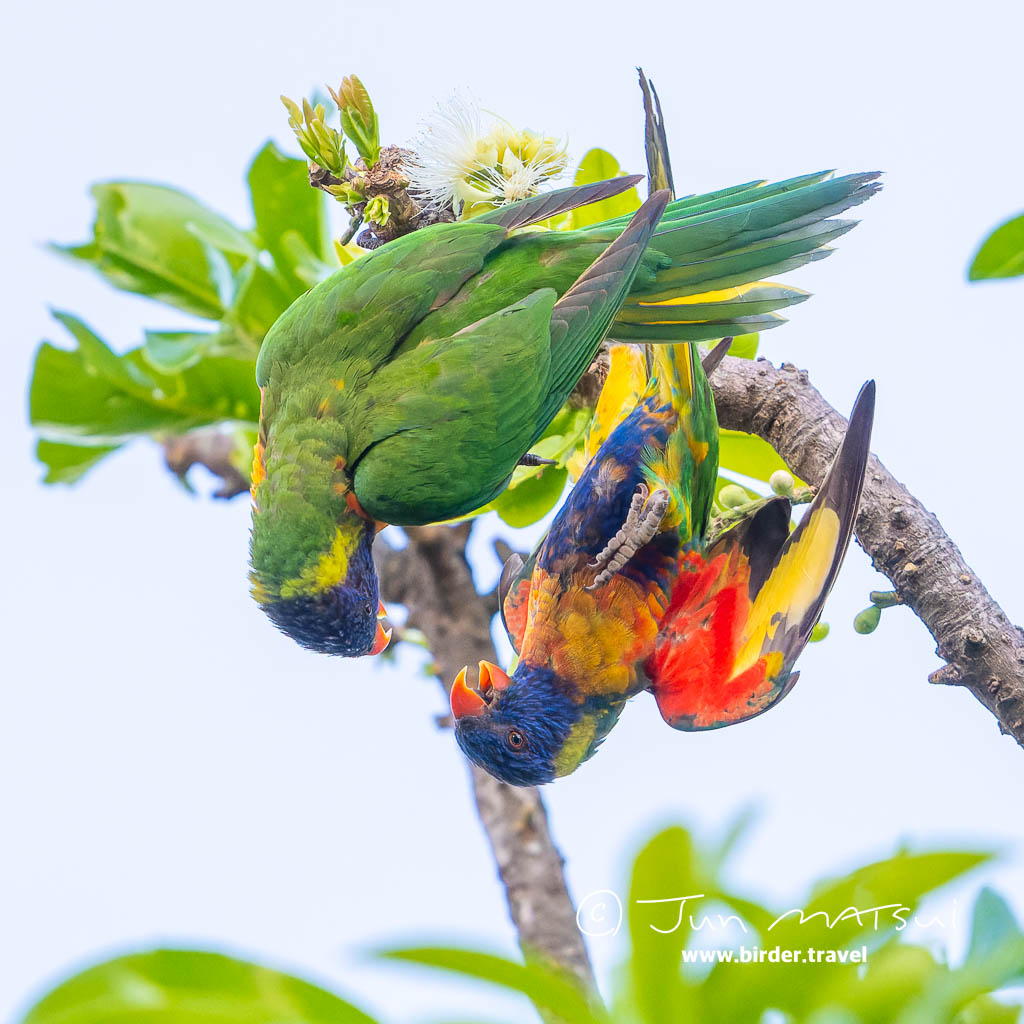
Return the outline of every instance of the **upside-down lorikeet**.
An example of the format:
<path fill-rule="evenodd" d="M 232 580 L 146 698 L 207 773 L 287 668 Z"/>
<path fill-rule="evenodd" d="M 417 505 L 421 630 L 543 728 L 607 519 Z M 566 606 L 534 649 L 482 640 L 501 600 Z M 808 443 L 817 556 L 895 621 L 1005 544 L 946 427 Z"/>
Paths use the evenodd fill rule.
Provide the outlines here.
<path fill-rule="evenodd" d="M 469 688 L 464 669 L 452 688 L 451 702 L 459 745 L 471 760 L 504 781 L 517 785 L 540 784 L 569 773 L 592 754 L 616 721 L 626 700 L 646 688 L 653 693 L 664 719 L 676 729 L 695 730 L 731 725 L 762 713 L 788 693 L 798 676 L 791 670 L 818 619 L 851 537 L 868 455 L 874 399 L 873 382 L 861 389 L 841 450 L 800 525 L 790 534 L 790 502 L 782 497 L 769 499 L 715 538 L 707 534 L 717 467 L 717 426 L 707 381 L 695 354 L 680 346 L 655 350 L 656 377 L 634 411 L 618 425 L 585 470 L 541 545 L 527 564 L 515 560 L 503 578 L 504 620 L 520 660 L 511 678 L 489 662 L 480 664 L 480 693 Z"/>
<path fill-rule="evenodd" d="M 389 243 L 332 275 L 294 303 L 268 332 L 256 367 L 263 404 L 253 472 L 252 587 L 255 598 L 278 626 L 307 648 L 340 655 L 376 654 L 388 640 L 378 621 L 378 586 L 370 552 L 375 531 L 383 524 L 413 525 L 453 518 L 487 503 L 503 489 L 519 460 L 538 439 L 590 363 L 609 328 L 614 338 L 653 342 L 706 339 L 761 330 L 781 321 L 770 311 L 806 299 L 805 293 L 776 286 L 742 288 L 766 274 L 783 272 L 828 254 L 824 246 L 856 222 L 828 219 L 875 193 L 874 173 L 835 178 L 823 172 L 772 185 L 756 182 L 670 203 L 656 194 L 634 215 L 572 232 L 515 230 L 630 187 L 633 177 L 567 189 L 504 206 L 468 221 L 427 227 Z"/>

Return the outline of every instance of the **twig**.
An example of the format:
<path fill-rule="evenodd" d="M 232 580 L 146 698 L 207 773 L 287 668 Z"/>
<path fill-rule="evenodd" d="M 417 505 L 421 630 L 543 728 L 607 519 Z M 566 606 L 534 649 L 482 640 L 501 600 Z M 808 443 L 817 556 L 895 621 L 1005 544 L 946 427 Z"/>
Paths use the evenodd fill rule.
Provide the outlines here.
<path fill-rule="evenodd" d="M 249 491 L 249 478 L 239 470 L 234 461 L 235 439 L 230 435 L 214 427 L 195 430 L 185 434 L 168 436 L 162 440 L 165 462 L 169 470 L 184 481 L 191 466 L 202 465 L 222 480 L 222 485 L 214 494 L 215 498 L 228 499 Z"/>
<path fill-rule="evenodd" d="M 877 458 L 871 457 L 855 535 L 878 569 L 890 579 L 901 602 L 909 606 L 931 632 L 945 665 L 930 676 L 930 682 L 965 686 L 995 715 L 1002 730 L 1024 747 L 1024 634 L 1009 619 L 965 561 L 961 553 L 933 515 L 891 475 Z M 765 360 L 749 361 L 728 356 L 711 379 L 721 426 L 753 433 L 768 441 L 797 475 L 813 483 L 822 481 L 845 431 L 846 421 L 809 382 L 807 374 L 786 363 L 779 369 Z"/>

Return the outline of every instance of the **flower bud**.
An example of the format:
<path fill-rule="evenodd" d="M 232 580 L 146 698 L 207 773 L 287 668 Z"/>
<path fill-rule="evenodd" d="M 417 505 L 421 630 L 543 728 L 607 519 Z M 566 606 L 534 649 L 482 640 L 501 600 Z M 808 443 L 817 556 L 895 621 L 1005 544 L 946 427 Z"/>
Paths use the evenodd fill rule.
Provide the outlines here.
<path fill-rule="evenodd" d="M 795 481 L 792 475 L 786 470 L 781 469 L 773 472 L 769 478 L 768 482 L 771 489 L 775 494 L 783 496 L 792 496 L 795 486 Z"/>
<path fill-rule="evenodd" d="M 730 484 L 722 488 L 717 499 L 722 507 L 728 509 L 734 509 L 743 506 L 749 502 L 750 498 L 747 492 L 742 486 L 735 484 Z"/>
<path fill-rule="evenodd" d="M 876 629 L 879 623 L 881 614 L 881 609 L 876 605 L 871 605 L 859 613 L 854 620 L 854 628 L 858 633 L 865 634 L 870 634 Z"/>

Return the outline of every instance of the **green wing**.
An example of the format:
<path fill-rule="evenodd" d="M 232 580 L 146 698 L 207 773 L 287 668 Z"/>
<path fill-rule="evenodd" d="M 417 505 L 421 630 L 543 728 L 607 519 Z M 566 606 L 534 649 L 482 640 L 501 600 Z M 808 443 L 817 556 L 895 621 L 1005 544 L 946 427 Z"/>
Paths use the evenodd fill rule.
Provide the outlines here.
<path fill-rule="evenodd" d="M 499 493 L 520 456 L 528 449 L 536 433 L 538 413 L 546 401 L 550 362 L 550 324 L 557 295 L 552 289 L 543 289 L 448 338 L 426 342 L 379 370 L 364 390 L 359 415 L 350 428 L 349 448 L 355 495 L 368 514 L 383 521 L 410 525 L 446 519 L 471 511 Z"/>
<path fill-rule="evenodd" d="M 557 301 L 557 291 L 546 287 L 446 338 L 424 340 L 376 373 L 359 398 L 361 413 L 349 434 L 349 464 L 356 496 L 365 510 L 380 520 L 410 525 L 450 518 L 472 510 L 497 496 L 520 457 L 540 436 L 591 361 L 633 281 L 651 233 L 655 230 L 669 196 L 663 191 L 648 199 L 622 232 Z"/>
<path fill-rule="evenodd" d="M 303 377 L 313 365 L 318 371 L 352 364 L 353 369 L 371 372 L 388 360 L 403 337 L 434 308 L 442 305 L 482 268 L 486 256 L 507 238 L 507 229 L 499 224 L 438 224 L 407 235 L 358 260 L 327 278 L 293 303 L 269 331 L 256 364 L 257 381 L 262 388 L 291 378 L 294 369 Z"/>

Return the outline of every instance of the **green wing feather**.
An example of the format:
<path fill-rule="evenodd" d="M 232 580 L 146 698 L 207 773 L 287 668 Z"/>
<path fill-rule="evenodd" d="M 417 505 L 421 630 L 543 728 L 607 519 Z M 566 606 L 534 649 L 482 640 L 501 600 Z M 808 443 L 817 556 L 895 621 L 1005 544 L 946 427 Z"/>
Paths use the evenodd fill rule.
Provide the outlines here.
<path fill-rule="evenodd" d="M 450 518 L 478 507 L 500 493 L 521 455 L 538 439 L 592 360 L 628 290 L 669 197 L 664 191 L 648 199 L 624 230 L 561 297 L 546 287 L 445 339 L 424 340 L 373 375 L 358 399 L 361 412 L 350 431 L 349 460 L 356 496 L 368 513 L 381 520 L 406 524 Z M 452 473 L 437 474 L 442 460 L 451 465 Z"/>
<path fill-rule="evenodd" d="M 541 289 L 514 305 L 468 327 L 450 338 L 425 342 L 404 357 L 384 367 L 371 379 L 360 398 L 360 412 L 350 428 L 350 466 L 357 498 L 369 514 L 381 520 L 412 525 L 445 519 L 468 512 L 496 496 L 537 432 L 538 414 L 546 402 L 550 360 L 550 322 L 557 295 L 552 289 Z M 449 473 L 439 472 L 446 464 L 452 468 Z"/>
<path fill-rule="evenodd" d="M 257 381 L 262 388 L 273 384 L 275 373 L 284 374 L 296 366 L 307 376 L 311 364 L 340 367 L 350 360 L 369 371 L 389 360 L 402 338 L 437 305 L 443 305 L 465 282 L 479 272 L 487 255 L 507 238 L 507 230 L 498 224 L 444 224 L 427 227 L 388 244 L 327 278 L 293 303 L 268 332 L 256 364 Z"/>

